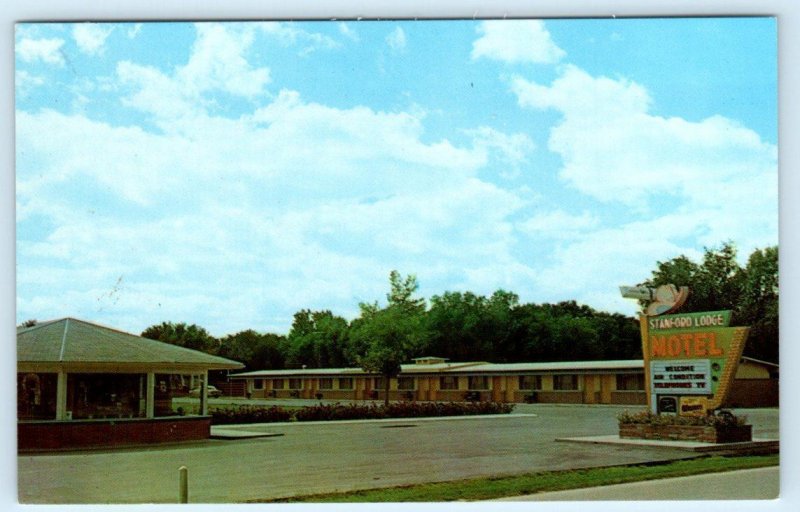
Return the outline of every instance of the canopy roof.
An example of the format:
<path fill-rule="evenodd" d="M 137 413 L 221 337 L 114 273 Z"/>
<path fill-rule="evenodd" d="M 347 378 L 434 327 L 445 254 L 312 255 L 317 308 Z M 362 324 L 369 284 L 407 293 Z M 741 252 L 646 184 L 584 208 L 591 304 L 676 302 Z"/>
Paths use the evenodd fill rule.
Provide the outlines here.
<path fill-rule="evenodd" d="M 35 364 L 57 364 L 73 366 L 92 366 L 113 365 L 117 367 L 130 366 L 160 368 L 225 369 L 236 369 L 244 367 L 241 363 L 220 357 L 123 332 L 115 329 L 72 318 L 64 318 L 17 329 L 17 364 L 28 366 Z"/>

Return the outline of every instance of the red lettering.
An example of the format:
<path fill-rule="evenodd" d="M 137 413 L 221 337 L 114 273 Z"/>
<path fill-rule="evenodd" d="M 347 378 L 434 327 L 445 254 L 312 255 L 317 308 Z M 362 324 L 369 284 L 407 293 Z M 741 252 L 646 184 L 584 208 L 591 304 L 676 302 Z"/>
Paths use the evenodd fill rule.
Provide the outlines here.
<path fill-rule="evenodd" d="M 716 334 L 712 332 L 713 333 L 708 333 L 710 338 L 709 342 L 708 351 L 709 356 L 720 356 L 724 354 L 724 350 L 716 345 Z"/>
<path fill-rule="evenodd" d="M 670 357 L 675 357 L 681 354 L 682 349 L 682 345 L 680 337 L 675 335 L 669 337 L 667 350 Z"/>
<path fill-rule="evenodd" d="M 707 335 L 704 333 L 697 333 L 694 337 L 694 356 L 698 357 L 707 355 L 706 343 L 706 339 Z"/>
<path fill-rule="evenodd" d="M 662 335 L 662 336 L 650 336 L 651 352 L 651 357 L 663 357 L 667 355 L 666 344 L 666 336 Z"/>

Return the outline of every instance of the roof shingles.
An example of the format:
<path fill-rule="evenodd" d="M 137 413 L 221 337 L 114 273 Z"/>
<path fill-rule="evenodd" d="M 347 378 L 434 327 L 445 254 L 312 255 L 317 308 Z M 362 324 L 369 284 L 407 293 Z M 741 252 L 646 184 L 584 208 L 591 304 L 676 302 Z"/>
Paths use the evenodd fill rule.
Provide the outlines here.
<path fill-rule="evenodd" d="M 232 369 L 244 367 L 241 363 L 201 352 L 153 340 L 72 318 L 65 318 L 17 330 L 17 362 L 36 363 L 96 363 L 119 364 L 167 364 L 194 365 L 211 369 Z"/>

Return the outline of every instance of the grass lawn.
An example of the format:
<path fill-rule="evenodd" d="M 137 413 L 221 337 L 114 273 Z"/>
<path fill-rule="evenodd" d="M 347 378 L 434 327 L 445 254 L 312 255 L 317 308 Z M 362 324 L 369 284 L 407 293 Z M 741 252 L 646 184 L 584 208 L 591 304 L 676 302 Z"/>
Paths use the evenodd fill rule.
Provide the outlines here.
<path fill-rule="evenodd" d="M 334 502 L 433 502 L 464 500 L 482 500 L 560 490 L 599 486 L 655 479 L 778 465 L 779 461 L 778 455 L 733 457 L 707 456 L 665 463 L 618 466 L 579 470 L 553 471 L 492 478 L 482 478 L 339 493 L 321 494 L 274 500 L 254 500 L 261 502 L 311 502 L 315 503 Z"/>

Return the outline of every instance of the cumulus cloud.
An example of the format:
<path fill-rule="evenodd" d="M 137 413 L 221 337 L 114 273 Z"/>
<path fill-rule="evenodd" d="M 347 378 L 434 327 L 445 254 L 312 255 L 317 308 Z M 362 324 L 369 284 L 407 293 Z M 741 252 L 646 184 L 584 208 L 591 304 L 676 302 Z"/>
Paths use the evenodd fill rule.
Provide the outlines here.
<path fill-rule="evenodd" d="M 72 35 L 80 51 L 90 55 L 95 55 L 102 52 L 106 40 L 113 30 L 113 26 L 102 25 L 94 23 L 80 23 L 73 26 Z"/>
<path fill-rule="evenodd" d="M 567 54 L 553 42 L 542 20 L 491 20 L 482 22 L 476 29 L 480 37 L 474 41 L 471 55 L 472 59 L 486 58 L 514 64 L 523 63 L 552 64 L 562 59 Z"/>
<path fill-rule="evenodd" d="M 516 227 L 522 232 L 532 236 L 552 238 L 571 238 L 575 236 L 576 232 L 584 232 L 598 226 L 600 221 L 595 215 L 585 211 L 579 215 L 574 214 L 560 210 L 556 210 L 540 213 L 521 222 Z"/>
<path fill-rule="evenodd" d="M 61 49 L 64 44 L 64 40 L 57 38 L 38 39 L 24 38 L 17 42 L 15 50 L 19 58 L 25 62 L 32 62 L 41 61 L 48 64 L 63 66 L 65 61 Z"/>
<path fill-rule="evenodd" d="M 301 29 L 291 22 L 264 22 L 252 25 L 259 29 L 262 33 L 266 34 L 284 46 L 299 46 L 301 55 L 307 55 L 321 49 L 328 50 L 337 48 L 341 46 L 339 42 L 332 38 L 324 34 L 309 31 Z M 340 32 L 350 39 L 354 34 L 348 31 L 348 27 L 341 28 L 343 24 L 340 24 Z"/>
<path fill-rule="evenodd" d="M 567 238 L 535 279 L 540 287 L 556 291 L 552 298 L 575 297 L 597 307 L 633 311 L 632 307 L 606 291 L 614 285 L 641 281 L 649 276 L 655 263 L 682 254 L 696 258 L 698 243 L 711 248 L 725 240 L 735 240 L 744 256 L 754 249 L 774 244 L 778 218 L 777 171 L 776 148 L 736 121 L 717 115 L 698 121 L 655 115 L 649 112 L 652 101 L 645 87 L 624 78 L 595 77 L 574 66 L 566 66 L 551 85 L 543 85 L 520 78 L 512 80 L 512 89 L 523 108 L 556 110 L 563 117 L 550 131 L 548 148 L 563 159 L 559 176 L 573 188 L 600 202 L 622 205 L 632 213 L 630 219 L 613 226 L 584 230 L 593 225 L 592 215 L 544 214 L 519 224 L 520 231 L 533 235 L 558 234 L 558 230 L 547 231 L 547 227 L 560 225 L 581 230 L 581 236 Z"/>
<path fill-rule="evenodd" d="M 548 147 L 564 159 L 560 176 L 582 192 L 603 201 L 622 201 L 632 206 L 646 205 L 647 200 L 654 197 L 683 197 L 698 202 L 716 201 L 717 194 L 708 193 L 711 188 L 717 189 L 723 185 L 727 189 L 745 186 L 749 179 L 766 179 L 775 172 L 777 153 L 775 146 L 761 140 L 755 132 L 733 120 L 717 116 L 695 122 L 676 117 L 666 118 L 649 113 L 651 98 L 641 85 L 623 78 L 594 77 L 574 66 L 566 66 L 561 75 L 548 87 L 519 77 L 512 81 L 512 88 L 522 107 L 538 109 L 554 109 L 562 114 L 562 120 L 550 132 Z"/>
<path fill-rule="evenodd" d="M 42 278 L 80 282 L 71 298 L 77 313 L 96 318 L 99 309 L 124 328 L 126 306 L 144 300 L 143 310 L 159 318 L 192 320 L 193 310 L 224 310 L 242 304 L 233 317 L 215 317 L 204 324 L 219 334 L 263 320 L 265 329 L 286 331 L 293 312 L 302 307 L 331 308 L 342 314 L 357 315 L 357 303 L 382 296 L 389 269 L 416 272 L 434 294 L 453 279 L 478 292 L 491 293 L 491 275 L 501 271 L 509 282 L 520 265 L 510 254 L 514 231 L 508 218 L 525 205 L 519 195 L 478 179 L 478 170 L 487 163 L 487 150 L 477 142 L 462 148 L 446 140 L 425 141 L 424 111 L 384 112 L 362 107 L 340 109 L 306 101 L 295 91 L 283 90 L 269 103 L 235 120 L 203 113 L 177 130 L 152 132 L 136 127 L 119 127 L 78 115 L 46 110 L 34 113 L 18 112 L 17 137 L 19 150 L 25 154 L 18 173 L 18 221 L 24 225 L 45 220 L 53 228 L 40 240 L 19 239 L 19 257 L 40 270 L 18 274 L 21 293 L 46 286 Z M 150 69 L 140 88 L 165 95 L 158 101 L 180 100 L 180 74 L 170 76 Z M 492 139 L 514 158 L 514 136 L 479 128 L 484 139 Z M 21 301 L 20 313 L 41 317 L 59 305 Z M 95 300 L 122 275 L 126 286 L 119 301 Z M 147 69 L 129 63 L 119 77 Z M 166 114 L 181 117 L 186 104 Z M 154 108 L 154 98 L 137 100 Z"/>

